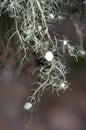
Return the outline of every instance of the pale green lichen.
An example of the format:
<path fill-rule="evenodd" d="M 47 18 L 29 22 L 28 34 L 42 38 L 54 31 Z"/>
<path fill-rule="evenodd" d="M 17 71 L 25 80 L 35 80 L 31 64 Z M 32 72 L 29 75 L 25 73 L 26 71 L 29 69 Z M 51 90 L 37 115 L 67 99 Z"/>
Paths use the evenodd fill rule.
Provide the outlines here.
<path fill-rule="evenodd" d="M 79 55 L 78 49 L 70 44 L 69 40 L 66 39 L 66 41 L 64 44 L 64 39 L 60 39 L 56 38 L 56 36 L 51 37 L 50 32 L 51 27 L 52 29 L 52 25 L 51 23 L 58 21 L 59 23 L 63 20 L 64 20 L 67 15 L 68 17 L 68 12 L 70 16 L 71 16 L 68 10 L 70 6 L 72 9 L 74 6 L 73 4 L 69 4 L 69 0 L 66 2 L 63 1 L 65 0 L 2 0 L 4 1 L 1 0 L 0 7 L 0 13 L 2 14 L 6 12 L 8 13 L 9 17 L 12 17 L 10 18 L 14 19 L 15 25 L 15 30 L 11 37 L 9 38 L 8 45 L 9 47 L 10 40 L 16 35 L 18 35 L 19 38 L 17 42 L 19 46 L 18 47 L 17 53 L 23 50 L 24 51 L 24 55 L 22 58 L 21 64 L 20 67 L 21 68 L 23 61 L 27 59 L 27 52 L 35 53 L 36 57 L 38 60 L 42 60 L 43 64 L 44 65 L 40 65 L 39 73 L 38 78 L 39 76 L 39 80 L 37 83 L 38 85 L 37 90 L 36 88 L 30 97 L 29 95 L 29 102 L 30 102 L 34 105 L 35 103 L 40 101 L 40 97 L 50 86 L 52 89 L 52 91 L 56 91 L 58 93 L 59 90 L 65 90 L 69 87 L 69 83 L 66 80 L 67 68 L 63 61 L 65 54 L 66 50 L 70 56 L 73 56 L 77 58 L 77 55 Z M 50 62 L 49 62 L 45 59 L 45 55 L 48 51 L 52 52 L 52 53 L 54 56 L 53 60 Z"/>

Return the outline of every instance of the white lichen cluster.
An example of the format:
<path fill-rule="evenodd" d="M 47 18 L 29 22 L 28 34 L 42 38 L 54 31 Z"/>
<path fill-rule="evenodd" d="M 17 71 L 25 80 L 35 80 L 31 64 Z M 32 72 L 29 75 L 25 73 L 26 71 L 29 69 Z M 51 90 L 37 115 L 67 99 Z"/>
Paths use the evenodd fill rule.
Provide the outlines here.
<path fill-rule="evenodd" d="M 30 110 L 32 108 L 32 104 L 30 102 L 26 102 L 28 103 L 25 103 L 24 108 L 26 110 Z"/>
<path fill-rule="evenodd" d="M 71 45 L 69 40 L 65 39 L 59 39 L 55 36 L 51 37 L 50 33 L 52 26 L 51 22 L 56 21 L 60 22 L 65 19 L 66 15 L 68 15 L 66 11 L 64 10 L 62 10 L 63 5 L 66 5 L 63 0 L 59 1 L 60 0 L 3 0 L 0 4 L 0 12 L 2 16 L 3 14 L 3 13 L 7 12 L 10 18 L 14 19 L 15 25 L 14 33 L 12 35 L 10 39 L 9 37 L 8 46 L 12 37 L 15 37 L 13 36 L 18 35 L 19 39 L 17 42 L 19 46 L 17 52 L 22 51 L 24 51 L 24 57 L 22 57 L 21 65 L 22 65 L 24 60 L 27 59 L 27 52 L 35 53 L 37 59 L 42 61 L 43 63 L 44 64 L 39 66 L 40 70 L 38 77 L 39 77 L 39 81 L 37 82 L 38 86 L 29 98 L 29 103 L 26 103 L 24 106 L 25 109 L 29 109 L 36 103 L 40 101 L 40 97 L 48 88 L 52 88 L 52 91 L 56 91 L 58 94 L 58 91 L 63 89 L 64 90 L 68 88 L 69 86 L 68 82 L 66 80 L 67 69 L 63 61 L 66 51 L 67 51 L 70 56 L 74 56 L 77 57 L 78 53 L 77 48 Z"/>

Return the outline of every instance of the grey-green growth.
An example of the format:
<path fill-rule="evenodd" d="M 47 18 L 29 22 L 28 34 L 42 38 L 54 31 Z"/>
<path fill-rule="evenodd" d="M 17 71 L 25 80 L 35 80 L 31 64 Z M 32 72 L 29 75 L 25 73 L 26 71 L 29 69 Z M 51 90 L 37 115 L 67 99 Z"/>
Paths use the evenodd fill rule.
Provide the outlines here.
<path fill-rule="evenodd" d="M 76 58 L 78 54 L 77 47 L 72 46 L 68 40 L 66 39 L 58 39 L 53 33 L 53 39 L 50 34 L 50 30 L 52 29 L 52 22 L 57 21 L 60 23 L 67 15 L 68 17 L 68 12 L 65 7 L 65 11 L 64 9 L 64 6 L 69 6 L 69 0 L 66 2 L 63 1 L 65 0 L 3 0 L 0 4 L 0 11 L 2 15 L 5 11 L 6 12 L 10 15 L 8 16 L 12 18 L 15 20 L 15 31 L 11 37 L 8 42 L 8 46 L 9 45 L 10 39 L 17 34 L 19 38 L 19 40 L 17 42 L 19 43 L 18 52 L 23 50 L 24 52 L 24 57 L 22 57 L 21 66 L 23 63 L 23 61 L 27 59 L 27 53 L 29 50 L 32 54 L 34 52 L 36 56 L 39 60 L 43 60 L 43 65 L 40 65 L 39 81 L 37 82 L 38 86 L 38 87 L 32 94 L 29 98 L 29 102 L 34 105 L 36 103 L 40 101 L 40 97 L 50 86 L 52 89 L 52 91 L 56 91 L 58 93 L 59 90 L 65 90 L 69 87 L 69 83 L 66 80 L 67 69 L 63 61 L 65 53 L 66 49 L 67 50 L 70 56 L 75 56 Z M 47 59 L 45 56 L 47 52 L 50 52 L 52 55 L 53 56 L 51 60 L 49 61 L 50 56 L 49 55 Z"/>

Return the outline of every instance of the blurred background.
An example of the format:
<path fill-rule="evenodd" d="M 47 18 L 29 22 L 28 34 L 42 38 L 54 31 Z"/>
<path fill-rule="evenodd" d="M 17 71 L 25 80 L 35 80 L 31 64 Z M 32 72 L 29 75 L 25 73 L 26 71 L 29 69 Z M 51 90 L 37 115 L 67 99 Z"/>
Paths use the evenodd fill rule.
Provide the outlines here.
<path fill-rule="evenodd" d="M 8 51 L 9 52 L 7 55 L 7 39 L 9 36 L 8 31 L 11 25 L 11 21 L 9 25 L 9 20 L 7 15 L 2 16 L 4 17 L 0 17 L 0 130 L 85 130 L 86 128 L 86 57 L 79 57 L 77 62 L 74 58 L 66 57 L 66 59 L 67 65 L 69 69 L 68 77 L 67 78 L 70 84 L 70 89 L 69 89 L 65 92 L 59 92 L 59 95 L 56 95 L 56 93 L 51 93 L 50 90 L 46 92 L 42 98 L 40 99 L 42 100 L 40 104 L 35 109 L 33 113 L 34 114 L 27 112 L 29 111 L 25 111 L 23 107 L 30 93 L 30 88 L 32 87 L 32 83 L 36 80 L 37 74 L 36 72 L 33 76 L 32 74 L 33 70 L 37 67 L 37 63 L 34 55 L 31 55 L 28 63 L 25 61 L 22 67 L 21 74 L 22 75 L 18 75 L 18 66 L 21 60 L 22 54 L 20 54 L 16 55 L 16 46 L 15 48 L 16 43 L 14 38 L 11 40 Z M 55 23 L 54 26 L 55 26 L 55 30 L 54 31 L 62 37 L 65 36 L 72 41 L 73 44 L 75 45 L 79 44 L 79 37 L 76 32 L 76 30 L 73 23 L 70 19 L 65 19 L 64 21 L 59 24 Z M 84 35 L 83 36 L 84 48 L 86 48 L 86 36 L 85 38 L 86 32 L 86 20 L 84 19 L 83 18 L 81 22 L 80 20 L 80 25 L 82 29 Z M 32 118 L 30 121 L 29 119 L 30 113 Z M 77 15 L 74 17 L 78 19 Z"/>

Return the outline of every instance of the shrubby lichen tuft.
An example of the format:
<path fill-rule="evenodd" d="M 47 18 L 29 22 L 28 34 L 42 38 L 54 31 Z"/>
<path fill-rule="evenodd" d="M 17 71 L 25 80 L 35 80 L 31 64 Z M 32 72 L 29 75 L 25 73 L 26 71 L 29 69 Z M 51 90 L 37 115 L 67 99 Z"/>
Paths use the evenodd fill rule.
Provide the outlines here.
<path fill-rule="evenodd" d="M 10 17 L 15 20 L 15 30 L 11 37 L 9 38 L 8 45 L 12 37 L 13 37 L 18 34 L 18 40 L 17 42 L 19 46 L 18 47 L 17 53 L 23 50 L 24 52 L 24 57 L 22 57 L 21 65 L 20 66 L 22 65 L 24 60 L 27 59 L 27 53 L 28 51 L 32 53 L 34 52 L 38 60 L 42 60 L 43 64 L 39 66 L 40 69 L 38 77 L 39 77 L 39 81 L 37 82 L 38 86 L 29 98 L 29 103 L 31 103 L 33 107 L 34 105 L 34 104 L 40 101 L 40 97 L 50 86 L 52 89 L 52 91 L 56 91 L 58 93 L 59 90 L 66 90 L 69 86 L 69 84 L 66 79 L 66 74 L 68 73 L 67 66 L 66 68 L 64 61 L 63 63 L 64 56 L 66 52 L 67 51 L 70 56 L 73 56 L 77 58 L 77 55 L 79 55 L 78 47 L 76 47 L 72 46 L 69 39 L 60 39 L 55 36 L 51 37 L 50 32 L 51 27 L 52 29 L 52 23 L 57 21 L 59 23 L 67 17 L 72 17 L 72 14 L 74 11 L 79 9 L 76 2 L 74 3 L 69 2 L 69 0 L 66 1 L 62 0 L 5 0 L 1 0 L 0 7 L 0 12 L 2 16 L 6 11 Z M 45 56 L 47 52 L 51 52 L 53 56 L 52 61 L 46 60 Z M 80 7 L 82 6 L 79 3 Z"/>

